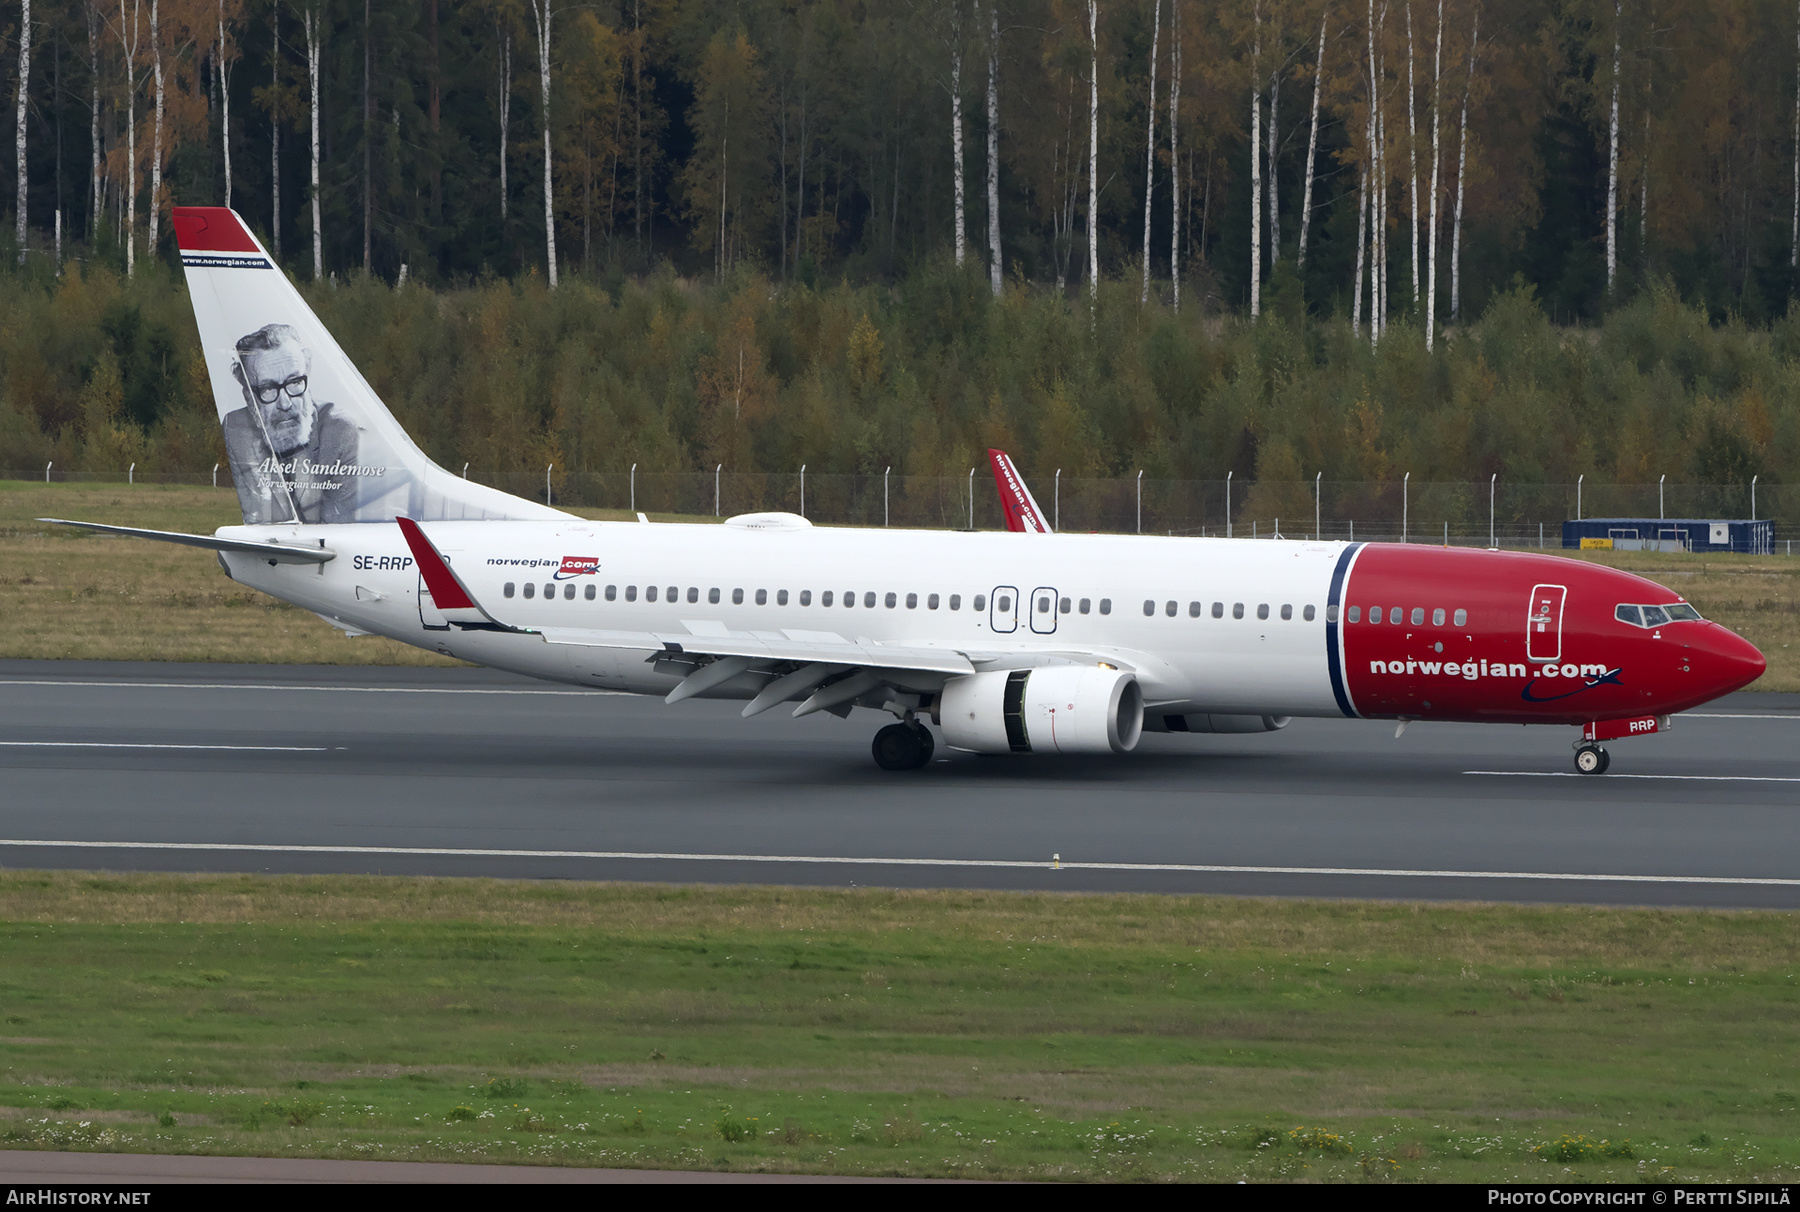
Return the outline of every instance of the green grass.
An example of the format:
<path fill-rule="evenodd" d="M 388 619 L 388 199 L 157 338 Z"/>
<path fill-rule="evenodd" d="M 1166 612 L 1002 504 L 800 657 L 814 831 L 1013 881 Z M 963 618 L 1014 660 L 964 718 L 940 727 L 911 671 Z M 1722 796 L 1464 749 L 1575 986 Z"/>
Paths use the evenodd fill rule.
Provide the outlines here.
<path fill-rule="evenodd" d="M 1793 1180 L 1800 1175 L 1794 1057 L 1800 951 L 1791 914 L 1282 902 L 1171 897 L 697 888 L 342 877 L 202 877 L 0 873 L 0 1146 L 1058 1179 Z"/>

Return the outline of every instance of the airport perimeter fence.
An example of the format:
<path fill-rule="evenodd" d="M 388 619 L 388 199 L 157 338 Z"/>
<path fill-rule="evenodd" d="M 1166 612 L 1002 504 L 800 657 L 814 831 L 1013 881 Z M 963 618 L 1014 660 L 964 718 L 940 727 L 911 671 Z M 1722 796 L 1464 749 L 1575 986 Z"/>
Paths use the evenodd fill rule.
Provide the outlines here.
<path fill-rule="evenodd" d="M 1535 484 L 1495 481 L 1267 481 L 1073 477 L 1054 474 L 1027 477 L 1041 508 L 1057 531 L 1303 539 L 1314 537 L 1515 548 L 1560 547 L 1563 521 L 1576 518 L 1773 519 L 1776 554 L 1789 554 L 1800 529 L 1800 485 L 1764 484 Z M 468 478 L 529 499 L 570 507 L 693 517 L 776 511 L 798 512 L 818 524 L 943 529 L 1000 529 L 1005 525 L 992 475 L 985 465 L 959 476 L 706 472 L 573 472 L 553 467 L 541 472 L 468 472 Z M 3 479 L 87 483 L 216 485 L 222 492 L 232 486 L 229 466 L 214 473 L 71 471 L 52 466 L 46 471 L 0 471 Z"/>

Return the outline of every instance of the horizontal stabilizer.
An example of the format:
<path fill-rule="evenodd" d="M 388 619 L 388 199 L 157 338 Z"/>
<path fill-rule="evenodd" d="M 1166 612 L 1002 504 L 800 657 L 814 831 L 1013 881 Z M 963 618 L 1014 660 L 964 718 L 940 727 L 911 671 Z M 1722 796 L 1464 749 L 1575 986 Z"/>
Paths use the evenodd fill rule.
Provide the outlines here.
<path fill-rule="evenodd" d="M 62 519 L 38 518 L 40 522 L 77 527 L 105 533 L 144 538 L 224 552 L 247 554 L 276 563 L 303 564 L 323 564 L 336 558 L 336 552 L 320 545 L 310 546 L 273 541 L 261 542 L 102 524 Z"/>

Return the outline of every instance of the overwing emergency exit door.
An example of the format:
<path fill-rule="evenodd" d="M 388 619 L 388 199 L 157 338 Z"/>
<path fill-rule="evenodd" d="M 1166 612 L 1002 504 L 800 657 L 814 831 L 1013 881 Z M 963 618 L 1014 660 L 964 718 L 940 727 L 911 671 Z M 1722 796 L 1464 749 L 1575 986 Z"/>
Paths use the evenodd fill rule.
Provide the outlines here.
<path fill-rule="evenodd" d="M 1056 631 L 1059 612 L 1057 592 L 1053 587 L 1039 587 L 1032 592 L 1029 605 L 1031 630 L 1038 634 L 1052 634 Z"/>
<path fill-rule="evenodd" d="M 448 630 L 450 626 L 449 621 L 436 609 L 432 596 L 421 571 L 418 579 L 417 594 L 421 623 L 427 630 Z"/>
<path fill-rule="evenodd" d="M 1561 656 L 1561 635 L 1567 590 L 1565 586 L 1540 584 L 1533 588 L 1529 605 L 1527 623 L 1527 655 L 1529 661 L 1546 662 L 1559 660 Z"/>

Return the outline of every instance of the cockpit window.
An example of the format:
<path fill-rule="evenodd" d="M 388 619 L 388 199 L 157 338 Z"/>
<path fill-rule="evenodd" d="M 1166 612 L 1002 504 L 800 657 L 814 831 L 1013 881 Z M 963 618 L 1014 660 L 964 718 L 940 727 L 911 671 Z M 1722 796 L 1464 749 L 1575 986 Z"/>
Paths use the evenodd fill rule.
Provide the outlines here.
<path fill-rule="evenodd" d="M 1702 616 L 1691 606 L 1683 603 L 1660 605 L 1645 605 L 1619 604 L 1615 610 L 1615 616 L 1618 620 L 1636 626 L 1648 628 L 1658 627 L 1674 621 L 1702 621 Z"/>

